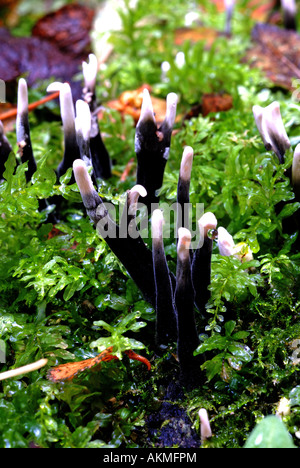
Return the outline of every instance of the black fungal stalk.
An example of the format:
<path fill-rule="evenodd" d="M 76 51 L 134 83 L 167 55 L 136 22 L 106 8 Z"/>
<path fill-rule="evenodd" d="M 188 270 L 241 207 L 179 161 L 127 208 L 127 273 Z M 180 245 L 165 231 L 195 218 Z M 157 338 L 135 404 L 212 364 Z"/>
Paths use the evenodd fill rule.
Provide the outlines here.
<path fill-rule="evenodd" d="M 194 290 L 192 282 L 190 254 L 191 238 L 191 234 L 189 230 L 185 228 L 180 228 L 178 232 L 177 259 L 176 278 L 175 301 L 177 316 L 177 353 L 180 366 L 181 379 L 184 385 L 189 386 L 194 386 L 199 381 L 199 359 L 192 354 L 200 344 L 196 326 L 194 312 Z"/>
<path fill-rule="evenodd" d="M 156 299 L 155 309 L 156 311 L 156 333 L 155 340 L 157 345 L 167 345 L 172 342 L 176 341 L 177 333 L 176 315 L 173 286 L 175 280 L 168 267 L 164 249 L 163 236 L 163 213 L 159 208 L 153 211 L 151 219 L 152 237 L 152 249 L 154 272 Z"/>
<path fill-rule="evenodd" d="M 105 204 L 94 188 L 91 178 L 88 173 L 86 165 L 83 160 L 76 160 L 73 165 L 74 175 L 82 197 L 83 203 L 87 211 L 88 215 L 93 222 L 99 235 L 103 238 L 114 253 L 124 266 L 141 291 L 146 300 L 155 308 L 155 288 L 152 257 L 152 253 L 139 235 L 133 238 L 129 235 L 125 237 L 120 236 L 120 228 L 111 218 Z"/>
<path fill-rule="evenodd" d="M 96 79 L 98 68 L 98 64 L 96 56 L 93 54 L 89 54 L 89 62 L 83 62 L 82 67 L 84 79 L 83 99 L 89 106 L 91 114 L 91 121 L 90 144 L 92 164 L 93 166 L 96 179 L 107 179 L 111 177 L 111 163 L 109 154 L 102 138 L 97 115 L 97 99 L 95 87 L 96 87 Z"/>
<path fill-rule="evenodd" d="M 169 155 L 171 140 L 172 129 L 175 121 L 177 104 L 177 95 L 171 92 L 167 97 L 167 109 L 165 119 L 159 127 L 157 126 L 151 101 L 150 95 L 148 90 L 144 89 L 143 99 L 140 117 L 136 127 L 135 144 L 135 150 L 137 158 L 137 184 L 144 186 L 147 192 L 144 202 L 150 212 L 152 211 L 151 205 L 157 205 L 159 198 L 158 193 L 162 186 L 165 168 Z"/>
<path fill-rule="evenodd" d="M 28 164 L 28 169 L 26 173 L 26 182 L 30 181 L 33 175 L 37 168 L 33 153 L 30 135 L 30 131 L 28 113 L 28 93 L 27 84 L 24 78 L 20 78 L 18 85 L 17 110 L 16 125 L 16 135 L 17 139 L 18 149 L 22 163 L 27 162 Z"/>
<path fill-rule="evenodd" d="M 192 279 L 195 295 L 195 305 L 202 314 L 205 310 L 205 306 L 211 295 L 210 291 L 208 287 L 211 281 L 211 261 L 213 246 L 213 238 L 216 233 L 217 221 L 213 213 L 207 212 L 200 219 L 198 223 L 199 226 L 200 238 L 198 247 L 194 251 L 192 262 Z"/>

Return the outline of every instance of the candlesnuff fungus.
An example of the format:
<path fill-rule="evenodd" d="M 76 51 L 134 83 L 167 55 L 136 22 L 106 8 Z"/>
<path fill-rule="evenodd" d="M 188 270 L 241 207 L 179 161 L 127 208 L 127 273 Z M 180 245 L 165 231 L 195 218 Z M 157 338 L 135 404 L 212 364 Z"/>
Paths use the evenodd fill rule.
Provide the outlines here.
<path fill-rule="evenodd" d="M 190 248 L 191 244 L 191 234 L 189 230 L 182 227 L 178 231 L 177 257 L 176 278 L 175 301 L 177 316 L 177 352 L 180 368 L 181 380 L 187 385 L 192 385 L 199 379 L 199 360 L 193 354 L 199 344 L 199 339 L 196 327 L 194 312 L 194 291 L 191 274 Z"/>
<path fill-rule="evenodd" d="M 233 255 L 243 263 L 249 261 L 253 259 L 253 255 L 251 250 L 246 243 L 242 242 L 235 244 L 233 238 L 225 228 L 219 227 L 217 231 L 217 243 L 220 255 L 225 256 L 229 256 Z"/>
<path fill-rule="evenodd" d="M 189 206 L 190 199 L 189 194 L 191 174 L 193 161 L 193 148 L 188 146 L 184 149 L 182 157 L 179 174 L 177 189 L 177 232 L 180 227 L 185 227 L 189 230 L 189 218 L 190 204 Z"/>
<path fill-rule="evenodd" d="M 139 237 L 139 233 L 137 229 L 136 220 L 136 215 L 138 208 L 138 201 L 140 197 L 146 197 L 147 193 L 144 187 L 140 185 L 135 185 L 133 188 L 127 191 L 126 199 L 121 218 L 120 223 L 120 237 L 125 237 L 129 236 L 133 238 Z"/>
<path fill-rule="evenodd" d="M 200 218 L 198 222 L 200 237 L 198 248 L 194 250 L 192 262 L 192 278 L 195 294 L 195 304 L 199 311 L 203 312 L 205 309 L 205 305 L 208 301 L 211 295 L 208 287 L 211 281 L 211 259 L 213 247 L 213 239 L 217 225 L 217 221 L 215 216 L 212 212 L 207 212 Z"/>
<path fill-rule="evenodd" d="M 224 0 L 225 10 L 225 34 L 227 35 L 231 34 L 231 26 L 233 13 L 235 4 L 235 0 Z"/>
<path fill-rule="evenodd" d="M 104 238 L 106 242 L 114 253 L 124 266 L 141 291 L 147 301 L 155 308 L 155 289 L 152 256 L 152 252 L 146 245 L 137 231 L 136 236 L 132 237 L 128 235 L 124 237 L 120 235 L 120 227 L 112 220 L 104 203 L 94 188 L 90 175 L 89 176 L 85 162 L 80 159 L 75 161 L 73 165 L 74 175 L 81 194 L 82 200 L 88 215 L 93 222 L 100 236 Z"/>
<path fill-rule="evenodd" d="M 173 93 L 168 94 L 166 101 L 167 108 L 165 119 L 158 128 L 156 122 L 149 92 L 147 89 L 144 89 L 140 117 L 136 127 L 135 142 L 135 150 L 137 158 L 137 184 L 142 185 L 147 190 L 147 195 L 144 200 L 145 205 L 150 209 L 152 204 L 157 204 L 159 199 L 158 192 L 162 186 L 165 167 L 169 155 L 171 140 L 172 129 L 175 121 L 177 104 L 177 95 Z"/>
<path fill-rule="evenodd" d="M 98 69 L 98 64 L 97 57 L 93 54 L 89 54 L 88 59 L 89 57 L 89 62 L 82 62 L 82 69 L 84 81 L 84 86 L 82 92 L 84 101 L 88 103 L 92 112 L 95 110 L 97 106 L 95 90 L 96 84 L 96 80 Z"/>
<path fill-rule="evenodd" d="M 91 114 L 91 122 L 90 143 L 92 163 L 96 179 L 108 179 L 111 175 L 111 163 L 108 151 L 103 141 L 100 130 L 97 114 L 97 99 L 95 87 L 96 85 L 96 79 L 98 68 L 98 62 L 96 56 L 93 54 L 89 54 L 89 62 L 82 62 L 82 67 L 84 80 L 83 99 L 89 106 Z"/>
<path fill-rule="evenodd" d="M 268 106 L 264 108 L 258 105 L 253 105 L 253 112 L 256 124 L 257 127 L 267 151 L 273 151 L 277 156 L 280 163 L 283 163 L 286 150 L 290 148 L 290 143 L 281 116 L 279 103 L 275 101 Z"/>
<path fill-rule="evenodd" d="M 297 200 L 299 201 L 300 199 L 300 144 L 298 144 L 295 149 L 294 152 L 292 166 L 292 184 L 295 195 Z"/>
<path fill-rule="evenodd" d="M 297 25 L 296 20 L 297 10 L 296 1 L 294 0 L 281 0 L 281 6 L 283 13 L 283 19 L 284 25 L 286 29 L 295 30 L 296 32 L 297 28 Z"/>
<path fill-rule="evenodd" d="M 217 243 L 220 255 L 225 256 L 227 256 L 234 255 L 234 251 L 235 245 L 232 235 L 223 227 L 219 227 L 217 231 Z"/>
<path fill-rule="evenodd" d="M 12 150 L 12 147 L 7 138 L 4 132 L 4 129 L 2 121 L 0 119 L 0 181 L 2 180 L 3 174 L 5 170 L 5 164 L 9 155 Z"/>
<path fill-rule="evenodd" d="M 77 140 L 75 125 L 75 111 L 73 101 L 71 88 L 68 83 L 64 83 L 54 82 L 47 87 L 47 92 L 60 91 L 59 95 L 61 116 L 63 126 L 64 144 L 64 153 L 63 158 L 57 169 L 57 174 L 58 178 L 65 174 L 67 170 L 71 167 L 74 161 L 80 157 L 80 153 Z"/>
<path fill-rule="evenodd" d="M 199 414 L 200 424 L 200 428 L 201 442 L 204 442 L 206 439 L 211 437 L 212 435 L 212 433 L 208 416 L 207 410 L 203 408 L 201 408 L 198 413 Z"/>
<path fill-rule="evenodd" d="M 33 175 L 37 168 L 33 153 L 30 135 L 30 130 L 28 114 L 28 93 L 27 84 L 24 78 L 20 78 L 18 85 L 17 107 L 16 128 L 16 132 L 17 142 L 22 163 L 28 162 L 28 169 L 26 173 L 26 178 L 27 182 L 31 180 L 32 175 Z"/>
<path fill-rule="evenodd" d="M 155 311 L 156 309 L 156 333 L 155 340 L 158 345 L 167 345 L 168 343 L 176 341 L 177 333 L 177 329 L 176 314 L 174 298 L 174 278 L 172 277 L 168 267 L 164 249 L 163 234 L 163 212 L 159 209 L 155 209 L 152 214 L 151 220 L 152 238 L 152 249 L 154 273 L 156 298 Z"/>

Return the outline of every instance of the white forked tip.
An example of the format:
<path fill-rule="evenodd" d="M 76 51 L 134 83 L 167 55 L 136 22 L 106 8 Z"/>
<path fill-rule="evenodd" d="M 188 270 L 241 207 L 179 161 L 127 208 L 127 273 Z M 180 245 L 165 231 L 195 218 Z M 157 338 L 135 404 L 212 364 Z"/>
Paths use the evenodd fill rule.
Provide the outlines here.
<path fill-rule="evenodd" d="M 225 256 L 229 256 L 234 254 L 234 248 L 235 246 L 233 238 L 225 228 L 219 226 L 218 231 L 218 237 L 217 242 L 219 250 L 220 255 Z"/>
<path fill-rule="evenodd" d="M 152 214 L 151 219 L 151 220 L 152 240 L 161 240 L 163 236 L 163 226 L 164 220 L 162 211 L 159 209 L 155 209 Z"/>
<path fill-rule="evenodd" d="M 25 79 L 21 77 L 18 83 L 18 89 L 17 106 L 17 110 L 18 114 L 21 114 L 25 112 L 28 112 L 28 92 L 27 83 Z"/>
<path fill-rule="evenodd" d="M 87 141 L 90 139 L 91 125 L 91 114 L 89 106 L 85 101 L 81 100 L 77 100 L 76 103 L 76 113 L 75 124 L 76 132 L 81 134 L 85 141 Z"/>
<path fill-rule="evenodd" d="M 95 54 L 89 54 L 89 61 L 88 63 L 83 61 L 82 64 L 83 75 L 84 79 L 85 87 L 92 91 L 95 89 L 97 73 L 98 69 L 98 62 L 97 58 Z"/>
<path fill-rule="evenodd" d="M 189 251 L 191 243 L 191 232 L 186 228 L 180 227 L 178 230 L 178 237 L 177 254 L 180 260 L 185 260 L 190 257 L 189 256 Z"/>
<path fill-rule="evenodd" d="M 181 161 L 180 170 L 180 178 L 184 180 L 184 181 L 188 181 L 190 180 L 192 167 L 193 161 L 193 154 L 194 156 L 193 148 L 189 146 L 188 146 L 184 148 L 184 149 Z"/>
<path fill-rule="evenodd" d="M 199 414 L 200 422 L 200 426 L 201 440 L 203 441 L 212 436 L 212 433 L 210 425 L 207 411 L 203 408 L 201 408 L 198 413 Z"/>
<path fill-rule="evenodd" d="M 170 93 L 167 95 L 166 102 L 166 115 L 165 120 L 171 128 L 174 124 L 175 123 L 177 106 L 178 101 L 178 97 L 176 93 Z"/>
<path fill-rule="evenodd" d="M 252 109 L 256 125 L 266 148 L 268 150 L 272 149 L 280 159 L 283 155 L 282 152 L 285 152 L 290 146 L 290 142 L 287 135 L 282 119 L 280 111 L 280 106 L 278 102 L 274 100 L 271 104 L 264 108 L 255 104 Z"/>
<path fill-rule="evenodd" d="M 84 195 L 90 194 L 90 193 L 94 192 L 94 187 L 90 176 L 87 170 L 87 167 L 84 161 L 80 159 L 76 159 L 73 163 L 73 170 L 75 178 L 77 184 L 81 194 Z"/>
<path fill-rule="evenodd" d="M 151 99 L 150 94 L 147 88 L 146 87 L 143 91 L 143 97 L 140 115 L 140 117 L 137 125 L 142 121 L 152 120 L 155 124 L 155 118 Z"/>
<path fill-rule="evenodd" d="M 203 214 L 203 216 L 199 219 L 198 224 L 201 236 L 207 237 L 207 234 L 209 230 L 215 230 L 217 226 L 217 220 L 214 214 L 210 212 L 208 212 Z"/>

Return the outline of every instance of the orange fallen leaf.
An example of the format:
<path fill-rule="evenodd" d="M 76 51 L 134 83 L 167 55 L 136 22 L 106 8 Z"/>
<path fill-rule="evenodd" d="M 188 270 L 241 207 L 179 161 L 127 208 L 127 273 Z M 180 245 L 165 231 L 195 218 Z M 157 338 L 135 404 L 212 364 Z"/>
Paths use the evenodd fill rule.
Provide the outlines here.
<path fill-rule="evenodd" d="M 47 374 L 47 378 L 53 382 L 57 382 L 70 381 L 79 373 L 96 366 L 102 362 L 108 362 L 112 360 L 118 360 L 119 358 L 112 354 L 113 345 L 105 350 L 95 357 L 80 361 L 75 362 L 71 362 L 54 367 L 49 370 Z M 149 361 L 145 358 L 137 354 L 131 350 L 127 350 L 123 352 L 131 359 L 137 360 L 144 363 L 146 365 L 148 370 L 152 369 Z"/>

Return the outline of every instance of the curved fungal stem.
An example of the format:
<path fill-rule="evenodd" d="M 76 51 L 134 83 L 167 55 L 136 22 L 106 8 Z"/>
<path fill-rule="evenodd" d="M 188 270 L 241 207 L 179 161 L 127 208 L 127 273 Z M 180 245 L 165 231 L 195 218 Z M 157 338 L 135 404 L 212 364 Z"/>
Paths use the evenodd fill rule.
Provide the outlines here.
<path fill-rule="evenodd" d="M 152 252 L 146 245 L 137 231 L 137 236 L 132 237 L 129 235 L 123 238 L 120 234 L 120 228 L 111 217 L 105 204 L 94 188 L 90 175 L 88 173 L 86 165 L 83 160 L 76 160 L 73 165 L 74 175 L 80 191 L 82 199 L 88 215 L 93 222 L 98 233 L 106 242 L 124 266 L 128 273 L 135 282 L 148 302 L 155 307 L 155 289 L 152 256 Z"/>

